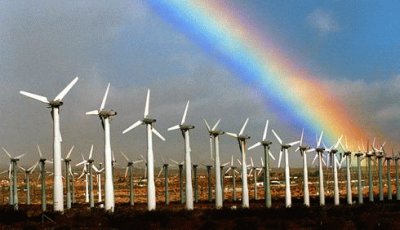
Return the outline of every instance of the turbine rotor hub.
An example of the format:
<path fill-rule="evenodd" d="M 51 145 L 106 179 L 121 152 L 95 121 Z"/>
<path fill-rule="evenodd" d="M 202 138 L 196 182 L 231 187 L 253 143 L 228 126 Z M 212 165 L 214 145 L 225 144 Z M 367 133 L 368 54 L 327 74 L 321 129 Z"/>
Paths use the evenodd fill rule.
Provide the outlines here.
<path fill-rule="evenodd" d="M 109 118 L 109 117 L 117 115 L 117 112 L 113 110 L 103 110 L 99 112 L 99 116 L 103 118 Z"/>
<path fill-rule="evenodd" d="M 63 102 L 59 100 L 54 100 L 49 102 L 49 106 L 52 108 L 57 108 L 63 105 Z"/>
<path fill-rule="evenodd" d="M 150 118 L 151 117 L 147 117 L 143 119 L 143 123 L 147 124 L 151 124 L 156 122 L 156 119 Z"/>

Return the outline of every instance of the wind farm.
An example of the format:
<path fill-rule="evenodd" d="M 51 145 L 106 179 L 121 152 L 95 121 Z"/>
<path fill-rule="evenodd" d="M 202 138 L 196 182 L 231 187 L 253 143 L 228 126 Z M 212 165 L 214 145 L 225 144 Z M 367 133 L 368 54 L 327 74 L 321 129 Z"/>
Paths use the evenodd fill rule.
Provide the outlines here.
<path fill-rule="evenodd" d="M 127 2 L 68 2 L 35 4 L 7 1 L 0 3 L 0 118 L 0 226 L 6 228 L 139 228 L 151 229 L 214 228 L 220 229 L 297 228 L 399 228 L 400 224 L 396 217 L 399 213 L 400 189 L 398 162 L 400 158 L 399 87 L 400 83 L 399 60 L 400 21 L 397 11 L 399 3 L 389 2 L 367 6 L 334 1 L 330 2 L 283 3 L 268 1 L 177 1 L 150 0 Z"/>

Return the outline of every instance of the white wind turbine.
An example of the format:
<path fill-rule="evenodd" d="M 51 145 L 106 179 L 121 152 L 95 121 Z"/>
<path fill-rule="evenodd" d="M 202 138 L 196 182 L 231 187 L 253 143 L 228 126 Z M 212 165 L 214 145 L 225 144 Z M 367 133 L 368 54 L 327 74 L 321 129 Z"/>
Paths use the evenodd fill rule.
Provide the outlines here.
<path fill-rule="evenodd" d="M 148 210 L 150 211 L 156 209 L 156 192 L 154 178 L 154 163 L 153 142 L 152 135 L 153 133 L 157 136 L 162 140 L 165 141 L 165 138 L 153 127 L 153 123 L 155 123 L 156 119 L 150 117 L 149 114 L 150 89 L 148 89 L 147 94 L 145 106 L 144 116 L 143 120 L 139 120 L 126 129 L 122 133 L 124 134 L 142 124 L 146 125 L 147 135 L 147 161 L 145 162 L 147 165 L 147 172 L 148 176 L 147 183 Z"/>
<path fill-rule="evenodd" d="M 262 141 L 258 142 L 252 146 L 247 149 L 250 150 L 254 148 L 259 146 L 263 146 L 264 148 L 264 157 L 265 161 L 264 170 L 264 188 L 265 204 L 267 208 L 270 208 L 272 204 L 271 203 L 270 179 L 270 161 L 269 157 L 271 157 L 274 161 L 275 159 L 270 150 L 270 146 L 272 143 L 271 141 L 266 139 L 267 137 L 268 127 L 269 121 L 267 120 L 263 135 Z"/>
<path fill-rule="evenodd" d="M 246 153 L 246 140 L 251 138 L 249 137 L 251 136 L 245 135 L 243 134 L 246 126 L 248 122 L 249 118 L 247 118 L 238 134 L 234 133 L 226 132 L 226 134 L 233 137 L 237 139 L 241 153 L 242 161 L 241 159 L 242 173 L 242 207 L 245 208 L 249 208 L 249 195 L 247 177 Z"/>
<path fill-rule="evenodd" d="M 71 183 L 71 179 L 70 175 L 72 174 L 71 171 L 71 167 L 70 163 L 71 161 L 70 156 L 74 148 L 74 146 L 72 146 L 65 158 L 61 160 L 63 160 L 65 164 L 65 171 L 66 189 L 66 197 L 67 209 L 69 209 L 71 208 L 72 198 L 71 190 L 71 186 L 70 181 Z"/>
<path fill-rule="evenodd" d="M 102 192 L 101 188 L 102 190 L 101 181 L 101 174 L 103 173 L 104 169 L 104 167 L 102 167 L 102 163 L 99 163 L 99 168 L 97 168 L 94 164 L 92 167 L 96 174 L 97 185 L 98 187 L 98 202 L 101 203 L 102 201 Z"/>
<path fill-rule="evenodd" d="M 304 130 L 303 128 L 300 141 L 299 146 L 296 150 L 297 151 L 295 152 L 300 151 L 300 153 L 303 158 L 303 189 L 304 205 L 308 207 L 310 206 L 309 190 L 308 183 L 308 173 L 307 158 L 307 154 L 310 150 L 310 147 L 307 145 L 303 145 L 303 140 Z"/>
<path fill-rule="evenodd" d="M 184 139 L 185 145 L 185 164 L 186 186 L 185 188 L 186 192 L 186 209 L 189 210 L 193 210 L 193 189 L 192 185 L 191 166 L 191 157 L 190 153 L 191 153 L 190 141 L 189 130 L 194 128 L 194 126 L 190 124 L 185 123 L 186 119 L 187 112 L 189 104 L 189 100 L 186 105 L 184 113 L 180 124 L 172 127 L 168 128 L 168 132 L 169 131 L 180 129 Z"/>
<path fill-rule="evenodd" d="M 78 166 L 84 164 L 85 164 L 87 170 L 87 174 L 86 174 L 89 181 L 88 180 L 89 186 L 88 190 L 89 192 L 89 204 L 90 208 L 93 208 L 94 206 L 94 202 L 93 183 L 93 172 L 92 174 L 93 166 L 92 168 L 93 164 L 94 161 L 92 157 L 93 155 L 93 144 L 92 144 L 90 149 L 89 156 L 87 160 L 83 159 L 83 161 L 75 165 Z"/>
<path fill-rule="evenodd" d="M 30 189 L 30 176 L 33 172 L 37 166 L 39 162 L 36 162 L 34 165 L 26 169 L 20 166 L 19 167 L 23 172 L 24 170 L 25 175 L 26 191 L 26 204 L 29 205 L 31 204 Z"/>
<path fill-rule="evenodd" d="M 278 167 L 280 167 L 281 160 L 282 156 L 282 153 L 284 153 L 285 159 L 285 206 L 287 207 L 291 207 L 292 205 L 291 193 L 290 182 L 290 172 L 288 154 L 288 149 L 294 145 L 299 144 L 301 140 L 288 143 L 283 143 L 282 139 L 280 138 L 276 132 L 272 129 L 272 131 L 281 146 L 280 155 L 279 153 Z"/>
<path fill-rule="evenodd" d="M 12 196 L 9 196 L 12 198 L 12 202 L 10 203 L 14 206 L 14 210 L 18 210 L 18 198 L 17 189 L 18 191 L 17 182 L 17 162 L 26 154 L 22 154 L 18 156 L 14 157 L 12 157 L 10 153 L 3 147 L 2 148 L 10 160 L 10 168 L 9 173 L 10 183 L 12 177 L 12 186 L 10 186 L 10 193 L 12 193 Z"/>
<path fill-rule="evenodd" d="M 340 203 L 340 198 L 338 180 L 338 175 L 337 168 L 342 166 L 341 165 L 339 161 L 338 161 L 336 157 L 336 153 L 338 152 L 338 147 L 341 142 L 341 140 L 343 136 L 341 136 L 336 143 L 329 148 L 324 150 L 329 153 L 329 161 L 332 161 L 334 181 L 334 205 L 339 205 Z M 328 166 L 330 165 L 328 161 Z"/>
<path fill-rule="evenodd" d="M 324 185 L 323 168 L 323 164 L 324 162 L 323 157 L 322 155 L 325 150 L 325 148 L 323 147 L 321 147 L 321 143 L 323 134 L 323 131 L 322 131 L 318 140 L 317 141 L 317 146 L 309 151 L 315 151 L 316 153 L 316 155 L 313 161 L 313 162 L 317 159 L 318 159 L 319 171 L 319 189 L 320 205 L 323 206 L 325 205 L 325 194 Z"/>
<path fill-rule="evenodd" d="M 139 163 L 143 161 L 144 160 L 139 160 L 133 161 L 128 158 L 123 152 L 121 152 L 122 156 L 126 159 L 127 163 L 127 167 L 126 168 L 124 177 L 126 178 L 129 170 L 129 181 L 130 201 L 130 205 L 133 206 L 134 204 L 134 189 L 133 172 L 133 165 Z"/>
<path fill-rule="evenodd" d="M 216 130 L 220 122 L 220 118 L 211 129 L 207 121 L 204 118 L 204 121 L 207 127 L 210 137 L 210 144 L 211 158 L 214 158 L 215 162 L 215 192 L 216 196 L 215 203 L 217 209 L 218 209 L 222 208 L 223 204 L 223 194 L 221 180 L 220 160 L 219 151 L 219 136 L 223 134 L 224 134 L 224 132 L 220 130 Z M 213 156 L 213 152 L 215 153 L 215 157 Z"/>
<path fill-rule="evenodd" d="M 51 108 L 51 113 L 53 120 L 53 159 L 54 165 L 53 170 L 54 178 L 53 195 L 53 199 L 54 211 L 62 212 L 64 211 L 63 196 L 62 168 L 61 163 L 61 145 L 62 139 L 60 130 L 59 111 L 59 107 L 63 105 L 62 99 L 70 90 L 75 84 L 78 80 L 78 77 L 75 77 L 51 102 L 46 97 L 24 91 L 20 91 L 20 94 L 26 96 L 44 103 Z"/>
<path fill-rule="evenodd" d="M 111 117 L 117 115 L 117 112 L 110 110 L 106 110 L 104 109 L 109 89 L 110 84 L 109 82 L 99 110 L 94 110 L 86 113 L 86 115 L 95 115 L 99 116 L 100 120 L 101 120 L 104 131 L 104 145 L 105 151 L 104 149 L 105 179 L 105 210 L 107 211 L 114 212 L 115 205 L 114 196 L 113 176 L 112 173 L 112 158 L 110 138 L 110 121 Z"/>

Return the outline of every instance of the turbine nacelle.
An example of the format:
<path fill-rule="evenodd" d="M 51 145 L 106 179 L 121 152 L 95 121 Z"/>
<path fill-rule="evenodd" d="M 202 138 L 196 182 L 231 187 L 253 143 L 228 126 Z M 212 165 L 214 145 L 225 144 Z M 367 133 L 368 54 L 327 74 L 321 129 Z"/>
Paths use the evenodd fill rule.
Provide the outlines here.
<path fill-rule="evenodd" d="M 335 154 L 339 151 L 336 149 L 332 149 L 331 148 L 330 153 Z"/>
<path fill-rule="evenodd" d="M 319 147 L 315 149 L 316 152 L 321 153 L 325 151 L 325 148 L 321 147 Z"/>
<path fill-rule="evenodd" d="M 271 141 L 267 140 L 265 141 L 261 141 L 261 143 L 262 145 L 267 147 L 271 145 L 273 143 Z"/>
<path fill-rule="evenodd" d="M 240 135 L 237 137 L 239 139 L 237 140 L 244 141 L 247 139 L 250 139 L 250 136 L 246 135 Z"/>
<path fill-rule="evenodd" d="M 196 127 L 194 125 L 186 124 L 183 124 L 179 125 L 179 126 L 182 131 L 187 131 L 191 129 L 193 129 Z"/>
<path fill-rule="evenodd" d="M 156 122 L 156 119 L 148 117 L 145 118 L 141 121 L 145 124 L 151 124 Z"/>
<path fill-rule="evenodd" d="M 310 149 L 310 146 L 299 146 L 299 148 L 302 152 L 306 152 L 305 151 Z"/>
<path fill-rule="evenodd" d="M 48 103 L 50 108 L 57 108 L 63 105 L 63 102 L 60 100 L 55 100 L 51 101 Z"/>
<path fill-rule="evenodd" d="M 351 151 L 345 151 L 343 154 L 346 156 L 350 156 L 351 155 Z"/>
<path fill-rule="evenodd" d="M 117 112 L 113 110 L 102 110 L 99 112 L 99 116 L 103 118 L 109 118 L 109 117 L 117 115 Z"/>
<path fill-rule="evenodd" d="M 211 130 L 210 129 L 209 134 L 215 137 L 221 135 L 223 135 L 225 132 L 221 130 Z"/>

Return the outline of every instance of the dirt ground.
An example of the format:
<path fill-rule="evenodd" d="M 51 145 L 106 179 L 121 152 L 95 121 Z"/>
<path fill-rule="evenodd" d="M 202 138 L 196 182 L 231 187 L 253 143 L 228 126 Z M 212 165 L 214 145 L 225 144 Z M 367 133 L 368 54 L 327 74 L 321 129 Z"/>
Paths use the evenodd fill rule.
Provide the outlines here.
<path fill-rule="evenodd" d="M 320 208 L 319 203 L 317 176 L 316 172 L 310 171 L 310 183 L 311 207 L 303 207 L 301 170 L 292 170 L 292 180 L 291 191 L 293 202 L 292 208 L 285 208 L 284 185 L 271 185 L 272 197 L 272 209 L 265 208 L 263 186 L 257 187 L 257 201 L 254 195 L 254 178 L 249 178 L 250 209 L 241 209 L 241 180 L 237 177 L 237 201 L 232 201 L 232 179 L 227 177 L 224 181 L 224 208 L 220 210 L 214 210 L 214 201 L 208 202 L 208 187 L 206 173 L 199 171 L 199 200 L 193 211 L 186 211 L 180 201 L 179 192 L 179 179 L 176 172 L 171 172 L 168 182 L 169 186 L 170 204 L 166 207 L 164 193 L 164 178 L 156 179 L 157 197 L 157 210 L 150 212 L 146 211 L 147 206 L 146 185 L 145 180 L 140 180 L 141 175 L 135 176 L 135 206 L 129 206 L 129 197 L 128 182 L 123 175 L 123 170 L 118 170 L 115 176 L 115 197 L 116 205 L 114 213 L 105 213 L 98 202 L 97 189 L 97 183 L 94 179 L 94 186 L 95 208 L 89 209 L 85 199 L 85 183 L 82 179 L 75 182 L 75 195 L 76 201 L 70 210 L 65 210 L 64 214 L 51 212 L 52 206 L 52 177 L 47 178 L 47 188 L 48 212 L 42 213 L 40 203 L 40 186 L 37 176 L 32 175 L 31 186 L 32 205 L 26 205 L 23 178 L 19 178 L 19 210 L 15 212 L 8 202 L 8 182 L 2 179 L 0 190 L 0 227 L 5 229 L 24 228 L 41 229 L 45 228 L 78 229 L 82 228 L 87 229 L 95 228 L 110 229 L 183 229 L 187 228 L 196 229 L 307 229 L 373 229 L 377 228 L 392 229 L 400 229 L 400 221 L 397 217 L 400 213 L 400 202 L 396 200 L 396 188 L 394 180 L 392 181 L 393 201 L 388 201 L 386 197 L 388 185 L 384 184 L 385 201 L 381 202 L 377 201 L 378 192 L 374 181 L 375 203 L 370 203 L 367 198 L 368 186 L 364 182 L 364 204 L 357 204 L 347 205 L 344 179 L 345 175 L 341 173 L 338 178 L 343 181 L 340 185 L 341 206 L 333 206 L 333 191 L 332 177 L 328 171 L 325 176 L 326 206 Z M 280 171 L 271 174 L 272 179 L 283 181 L 283 175 Z M 355 181 L 352 185 L 353 191 L 353 203 L 357 200 L 356 186 Z M 262 181 L 261 174 L 257 181 Z M 356 179 L 356 174 L 351 176 Z"/>

